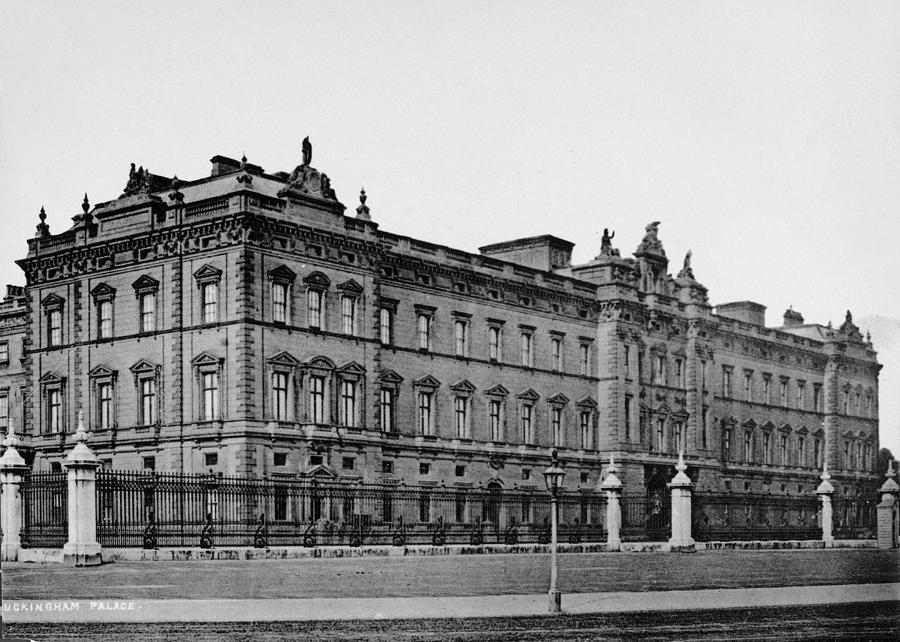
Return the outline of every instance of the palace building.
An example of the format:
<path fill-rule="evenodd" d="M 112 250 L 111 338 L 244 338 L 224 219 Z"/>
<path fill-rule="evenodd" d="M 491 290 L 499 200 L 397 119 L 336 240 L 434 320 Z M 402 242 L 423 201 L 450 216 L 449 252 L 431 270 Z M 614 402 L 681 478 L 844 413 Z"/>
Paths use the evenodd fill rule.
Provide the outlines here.
<path fill-rule="evenodd" d="M 372 217 L 364 194 L 349 217 L 324 174 L 311 165 L 312 148 L 304 141 L 303 162 L 291 172 L 267 172 L 255 164 L 215 155 L 209 176 L 185 182 L 132 167 L 122 196 L 91 207 L 86 198 L 70 229 L 52 234 L 43 211 L 26 257 L 18 262 L 25 274 L 25 289 L 12 287 L 0 306 L 0 425 L 14 418 L 34 470 L 56 470 L 71 447 L 79 412 L 91 433 L 91 447 L 109 468 L 234 474 L 268 478 L 314 476 L 371 482 L 539 487 L 552 450 L 558 449 L 569 489 L 596 489 L 604 465 L 613 454 L 627 491 L 663 488 L 682 449 L 695 485 L 708 490 L 810 494 L 825 463 L 840 493 L 859 495 L 878 484 L 878 365 L 871 341 L 861 335 L 848 312 L 840 327 L 806 323 L 800 313 L 788 309 L 779 328 L 765 326 L 765 306 L 747 301 L 710 306 L 707 290 L 695 277 L 689 254 L 674 278 L 655 221 L 631 257 L 620 254 L 608 232 L 594 261 L 572 265 L 572 243 L 547 235 L 483 246 L 477 255 L 381 230 Z"/>

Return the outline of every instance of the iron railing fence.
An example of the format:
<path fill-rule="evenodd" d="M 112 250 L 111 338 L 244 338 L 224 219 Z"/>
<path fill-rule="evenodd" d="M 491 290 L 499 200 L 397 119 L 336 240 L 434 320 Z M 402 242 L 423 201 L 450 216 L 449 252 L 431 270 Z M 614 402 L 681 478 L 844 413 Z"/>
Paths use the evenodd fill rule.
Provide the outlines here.
<path fill-rule="evenodd" d="M 834 495 L 833 500 L 833 535 L 839 539 L 868 539 L 877 537 L 877 506 L 881 497 L 874 495 L 868 496 L 851 497 Z"/>
<path fill-rule="evenodd" d="M 52 473 L 29 473 L 24 476 L 20 489 L 22 504 L 22 528 L 20 536 L 23 548 L 62 548 L 68 539 L 68 481 L 66 472 L 54 472 Z"/>
<path fill-rule="evenodd" d="M 692 497 L 692 536 L 697 541 L 771 540 L 801 540 L 818 539 L 822 535 L 818 501 L 815 496 L 786 496 L 755 494 L 718 493 L 694 493 Z"/>
<path fill-rule="evenodd" d="M 621 539 L 625 541 L 664 541 L 670 538 L 671 510 L 671 497 L 669 493 L 652 493 L 650 494 L 626 494 L 621 497 L 620 504 L 622 519 L 620 534 Z"/>
<path fill-rule="evenodd" d="M 371 544 L 465 544 L 539 542 L 549 541 L 550 495 L 545 489 L 504 490 L 477 486 L 458 487 L 393 484 L 366 484 L 333 481 L 253 479 L 223 476 L 99 470 L 97 482 L 97 531 L 100 544 L 109 547 L 350 545 Z M 560 542 L 604 541 L 605 499 L 600 493 L 564 492 L 559 494 Z"/>

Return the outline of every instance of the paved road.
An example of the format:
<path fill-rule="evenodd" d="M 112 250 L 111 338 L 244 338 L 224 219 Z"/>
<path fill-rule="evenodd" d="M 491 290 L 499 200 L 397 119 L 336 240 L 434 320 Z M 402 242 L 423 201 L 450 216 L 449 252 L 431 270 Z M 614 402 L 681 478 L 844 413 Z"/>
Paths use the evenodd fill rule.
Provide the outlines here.
<path fill-rule="evenodd" d="M 62 641 L 115 640 L 123 642 L 185 640 L 193 642 L 242 642 L 249 639 L 267 642 L 278 640 L 400 640 L 406 642 L 450 642 L 478 640 L 501 642 L 511 640 L 549 642 L 584 642 L 597 639 L 616 640 L 640 638 L 647 642 L 655 640 L 802 640 L 893 640 L 900 638 L 900 614 L 897 602 L 860 604 L 661 613 L 632 613 L 621 615 L 589 615 L 548 617 L 385 621 L 301 622 L 244 623 L 109 625 L 84 624 L 60 625 L 6 625 L 3 632 L 6 637 L 25 636 L 42 641 Z"/>
<path fill-rule="evenodd" d="M 459 596 L 545 593 L 549 580 L 549 556 L 525 554 L 433 557 L 181 562 L 122 562 L 82 570 L 54 565 L 4 564 L 2 594 L 4 599 L 87 599 L 110 598 L 135 599 L 196 599 Z M 642 553 L 561 554 L 560 587 L 566 593 L 813 585 L 900 582 L 900 552 L 871 549 L 820 549 L 816 550 L 704 551 L 692 554 Z"/>

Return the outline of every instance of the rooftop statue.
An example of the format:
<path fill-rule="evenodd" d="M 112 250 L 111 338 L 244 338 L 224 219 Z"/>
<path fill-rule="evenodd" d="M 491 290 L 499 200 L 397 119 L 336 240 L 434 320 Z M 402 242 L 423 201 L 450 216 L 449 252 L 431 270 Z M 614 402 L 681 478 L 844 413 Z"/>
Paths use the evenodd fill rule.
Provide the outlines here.
<path fill-rule="evenodd" d="M 302 144 L 302 165 L 307 166 L 311 166 L 312 147 L 310 142 L 308 136 L 303 139 Z"/>
<path fill-rule="evenodd" d="M 678 274 L 678 278 L 686 278 L 693 279 L 695 278 L 692 269 L 691 264 L 692 252 L 689 250 L 686 254 L 681 271 Z"/>
<path fill-rule="evenodd" d="M 665 258 L 665 252 L 661 243 L 658 238 L 658 230 L 660 223 L 658 220 L 647 225 L 645 229 L 645 235 L 641 243 L 638 248 L 636 253 L 641 253 L 654 254 Z"/>

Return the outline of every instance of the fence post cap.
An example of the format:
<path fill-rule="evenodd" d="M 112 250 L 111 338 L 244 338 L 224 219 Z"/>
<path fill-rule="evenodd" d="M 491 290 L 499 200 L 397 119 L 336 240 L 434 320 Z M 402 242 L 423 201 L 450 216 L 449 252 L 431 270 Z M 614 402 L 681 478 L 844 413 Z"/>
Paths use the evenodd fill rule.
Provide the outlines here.
<path fill-rule="evenodd" d="M 6 437 L 2 442 L 6 449 L 2 457 L 0 457 L 0 469 L 5 470 L 11 470 L 27 468 L 27 465 L 15 447 L 21 442 L 16 436 L 14 430 L 14 422 L 12 418 L 9 418 L 8 423 Z"/>
<path fill-rule="evenodd" d="M 679 453 L 679 458 L 675 467 L 677 472 L 670 483 L 668 485 L 671 487 L 684 487 L 693 485 L 691 479 L 686 474 L 687 465 L 684 460 L 684 454 L 682 449 Z"/>
<path fill-rule="evenodd" d="M 75 435 L 76 444 L 67 457 L 67 466 L 82 464 L 92 465 L 95 467 L 99 465 L 99 460 L 93 452 L 87 445 L 89 436 L 84 426 L 83 417 L 83 411 L 79 411 L 77 429 Z"/>
<path fill-rule="evenodd" d="M 882 493 L 890 493 L 895 494 L 900 491 L 900 487 L 894 478 L 896 474 L 893 469 L 893 459 L 889 460 L 887 470 L 885 474 L 886 480 L 880 488 L 879 491 Z"/>
<path fill-rule="evenodd" d="M 820 476 L 821 482 L 816 490 L 816 495 L 829 495 L 835 493 L 834 488 L 830 481 L 831 477 L 827 470 L 827 463 L 823 465 L 823 471 Z"/>
<path fill-rule="evenodd" d="M 616 490 L 621 490 L 623 484 L 616 474 L 617 467 L 614 461 L 613 452 L 610 453 L 609 463 L 607 467 L 607 474 L 600 484 L 600 490 L 605 490 L 609 491 Z"/>

